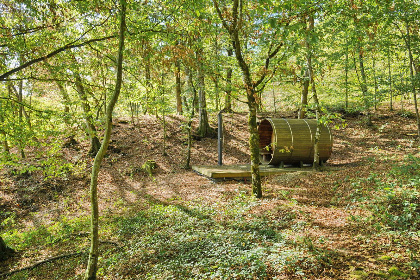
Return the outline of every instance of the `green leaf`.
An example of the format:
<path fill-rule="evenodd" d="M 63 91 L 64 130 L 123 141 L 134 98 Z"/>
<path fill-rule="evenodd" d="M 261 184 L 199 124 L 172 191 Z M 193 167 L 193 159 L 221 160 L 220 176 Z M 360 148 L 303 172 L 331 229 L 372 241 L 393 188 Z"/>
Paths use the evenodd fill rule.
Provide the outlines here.
<path fill-rule="evenodd" d="M 270 18 L 269 21 L 270 26 L 273 28 L 277 27 L 276 26 L 276 22 L 277 23 L 275 18 Z"/>

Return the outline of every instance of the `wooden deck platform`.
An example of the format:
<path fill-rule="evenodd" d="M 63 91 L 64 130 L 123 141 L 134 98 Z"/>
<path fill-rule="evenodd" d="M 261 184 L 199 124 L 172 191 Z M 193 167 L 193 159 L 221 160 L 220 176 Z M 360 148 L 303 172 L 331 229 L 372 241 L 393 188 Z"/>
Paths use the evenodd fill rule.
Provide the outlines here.
<path fill-rule="evenodd" d="M 245 164 L 241 165 L 203 166 L 192 166 L 193 170 L 205 176 L 216 179 L 231 178 L 251 178 L 251 170 L 249 164 Z M 260 176 L 268 176 L 282 173 L 295 172 L 308 172 L 312 171 L 312 166 L 305 166 L 301 168 L 297 167 L 286 167 L 282 168 L 266 165 L 260 165 Z"/>

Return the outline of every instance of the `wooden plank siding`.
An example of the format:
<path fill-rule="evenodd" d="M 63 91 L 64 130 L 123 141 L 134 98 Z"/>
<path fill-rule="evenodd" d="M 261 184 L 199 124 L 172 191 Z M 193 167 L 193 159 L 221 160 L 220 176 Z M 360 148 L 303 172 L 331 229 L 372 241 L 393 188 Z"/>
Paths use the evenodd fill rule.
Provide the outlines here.
<path fill-rule="evenodd" d="M 268 118 L 261 121 L 258 129 L 260 138 L 261 161 L 263 164 L 278 165 L 282 163 L 287 164 L 291 164 L 302 163 L 309 164 L 313 163 L 314 151 L 314 144 L 316 128 L 316 120 L 302 119 L 275 119 Z M 331 155 L 333 140 L 330 130 L 327 126 L 322 125 L 319 146 L 319 151 L 320 161 L 326 162 Z M 271 147 L 268 151 L 272 154 L 267 156 L 267 146 Z"/>

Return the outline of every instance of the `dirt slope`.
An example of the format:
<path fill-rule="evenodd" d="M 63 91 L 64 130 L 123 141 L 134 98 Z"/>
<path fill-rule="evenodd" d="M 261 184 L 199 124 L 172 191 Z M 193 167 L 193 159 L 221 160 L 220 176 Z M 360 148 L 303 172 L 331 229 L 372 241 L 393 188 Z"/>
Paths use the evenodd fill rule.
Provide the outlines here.
<path fill-rule="evenodd" d="M 371 173 L 386 174 L 396 162 L 401 161 L 407 154 L 418 155 L 418 145 L 414 140 L 415 127 L 414 120 L 384 111 L 373 119 L 374 127 L 364 127 L 361 117 L 346 118 L 347 127 L 333 130 L 334 140 L 333 153 L 324 172 L 305 174 L 287 174 L 264 179 L 263 188 L 263 203 L 251 211 L 258 214 L 273 210 L 280 219 L 282 206 L 294 200 L 297 220 L 301 221 L 300 228 L 290 229 L 297 240 L 301 238 L 316 240 L 318 246 L 335 253 L 330 256 L 333 266 L 323 279 L 345 279 L 360 267 L 379 270 L 383 264 L 374 260 L 374 256 L 380 254 L 384 244 L 391 241 L 380 238 L 371 243 L 363 238 L 363 228 L 350 221 L 352 215 L 363 214 L 363 210 L 346 198 L 354 193 L 351 180 L 354 176 L 367 178 Z M 203 204 L 227 203 L 237 192 L 238 188 L 248 187 L 244 183 L 235 181 L 215 182 L 183 168 L 185 160 L 185 120 L 179 116 L 167 116 L 166 156 L 162 154 L 163 133 L 161 121 L 152 116 L 142 116 L 133 124 L 128 120 L 120 119 L 114 126 L 110 150 L 103 163 L 99 178 L 99 197 L 101 213 L 122 213 L 128 208 L 136 209 L 154 201 L 190 201 L 201 199 Z M 45 180 L 39 172 L 14 176 L 3 170 L 0 182 L 0 209 L 5 213 L 16 213 L 15 219 L 22 225 L 22 229 L 53 222 L 64 214 L 70 217 L 83 216 L 89 214 L 89 201 L 88 197 L 89 175 L 92 160 L 85 155 L 88 148 L 86 142 L 79 141 L 63 149 L 63 155 L 69 161 L 78 166 L 79 170 L 66 178 Z M 224 164 L 249 163 L 247 140 L 246 115 L 226 115 L 224 121 Z M 217 164 L 217 139 L 202 139 L 194 141 L 191 162 L 198 165 Z M 0 265 L 0 270 L 23 266 L 46 256 L 47 252 L 41 250 L 30 254 L 24 254 Z M 153 179 L 140 169 L 146 160 L 154 160 L 157 164 Z M 393 252 L 403 252 L 405 248 L 392 248 Z"/>

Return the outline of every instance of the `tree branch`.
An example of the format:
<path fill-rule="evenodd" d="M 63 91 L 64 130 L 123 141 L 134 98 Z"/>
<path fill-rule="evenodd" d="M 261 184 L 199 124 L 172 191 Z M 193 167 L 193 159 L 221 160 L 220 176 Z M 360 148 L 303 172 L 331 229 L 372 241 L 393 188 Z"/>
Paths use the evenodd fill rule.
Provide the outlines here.
<path fill-rule="evenodd" d="M 222 14 L 218 4 L 216 0 L 213 0 L 213 3 L 217 13 L 225 29 L 228 31 L 230 30 L 230 28 L 227 23 Z"/>
<path fill-rule="evenodd" d="M 41 62 L 58 54 L 64 51 L 84 46 L 91 43 L 96 42 L 102 41 L 110 39 L 115 38 L 118 36 L 116 35 L 112 35 L 106 37 L 93 39 L 85 41 L 85 42 L 78 44 L 76 44 L 70 43 L 62 47 L 55 50 L 44 56 L 39 57 L 31 60 L 5 73 L 1 75 L 0 76 L 0 81 L 5 81 L 7 77 L 11 75 L 36 63 Z"/>
<path fill-rule="evenodd" d="M 4 277 L 12 275 L 19 272 L 27 270 L 31 270 L 43 264 L 51 262 L 59 259 L 72 257 L 75 256 L 84 255 L 88 252 L 74 252 L 76 253 L 65 254 L 49 258 L 38 262 L 32 265 L 15 270 L 0 274 L 0 277 Z"/>
<path fill-rule="evenodd" d="M 280 50 L 283 45 L 283 41 L 282 43 L 280 43 L 274 51 L 268 54 L 268 55 L 265 62 L 264 71 L 262 75 L 259 80 L 255 83 L 255 87 L 258 87 L 264 80 L 267 74 L 267 70 L 268 70 L 270 64 L 270 60 L 275 57 Z"/>
<path fill-rule="evenodd" d="M 54 112 L 52 110 L 48 110 L 44 111 L 42 110 L 36 109 L 33 107 L 24 103 L 9 97 L 4 97 L 0 96 L 0 99 L 5 100 L 18 104 L 31 110 L 32 111 L 37 112 L 42 114 L 43 113 L 50 114 Z"/>

